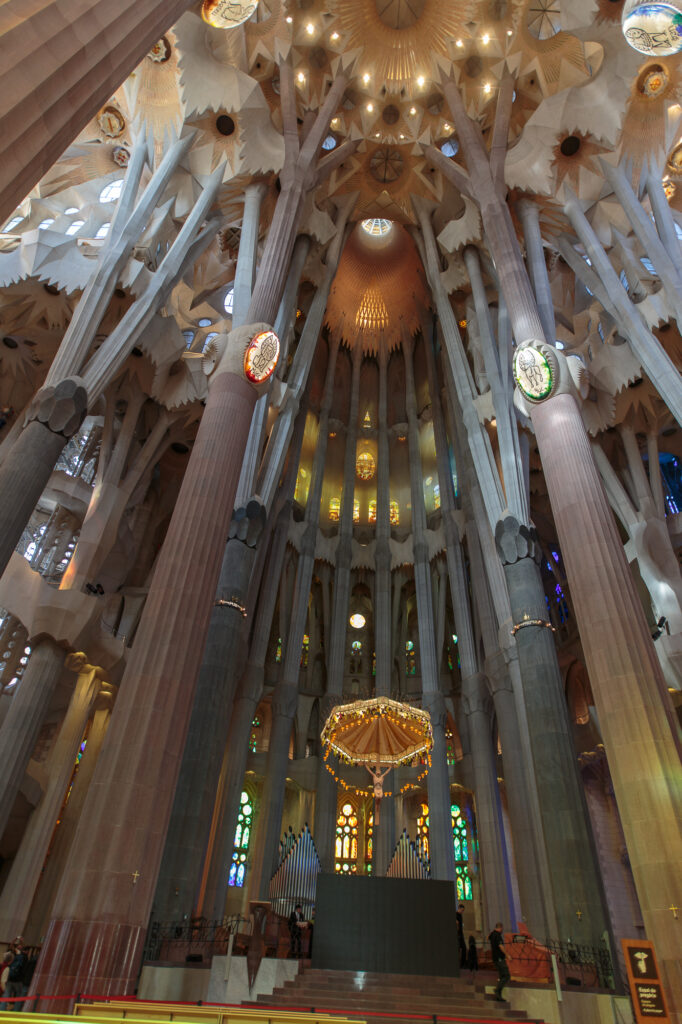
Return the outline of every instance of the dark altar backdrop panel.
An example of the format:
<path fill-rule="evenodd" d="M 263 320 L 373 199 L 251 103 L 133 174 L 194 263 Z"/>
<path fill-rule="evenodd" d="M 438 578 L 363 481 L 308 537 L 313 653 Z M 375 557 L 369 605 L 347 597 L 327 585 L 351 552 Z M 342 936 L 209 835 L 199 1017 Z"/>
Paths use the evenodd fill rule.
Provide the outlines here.
<path fill-rule="evenodd" d="M 459 975 L 459 960 L 456 930 L 456 909 L 455 888 L 452 882 L 364 876 L 341 876 L 337 874 L 319 874 L 317 882 L 315 913 L 315 928 L 312 959 L 312 968 L 455 977 Z"/>

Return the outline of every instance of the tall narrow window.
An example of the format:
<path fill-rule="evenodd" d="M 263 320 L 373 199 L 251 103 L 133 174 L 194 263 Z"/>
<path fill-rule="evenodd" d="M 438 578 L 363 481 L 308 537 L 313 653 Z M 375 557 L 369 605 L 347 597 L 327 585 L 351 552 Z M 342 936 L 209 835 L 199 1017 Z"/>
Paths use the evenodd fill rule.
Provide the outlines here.
<path fill-rule="evenodd" d="M 331 498 L 329 502 L 328 519 L 333 522 L 339 522 L 340 518 L 340 498 Z"/>
<path fill-rule="evenodd" d="M 417 843 L 422 855 L 428 859 L 430 857 L 429 846 L 429 811 L 428 804 L 422 802 L 421 807 L 421 813 L 417 820 Z"/>
<path fill-rule="evenodd" d="M 456 883 L 458 900 L 472 900 L 472 886 L 468 867 L 469 843 L 467 823 L 458 805 L 451 804 L 451 817 L 454 853 L 456 868 Z"/>
<path fill-rule="evenodd" d="M 240 800 L 240 808 L 237 827 L 235 832 L 234 847 L 228 881 L 229 886 L 242 887 L 244 883 L 246 871 L 246 862 L 253 822 L 253 808 L 251 800 L 247 792 L 243 790 Z"/>
<path fill-rule="evenodd" d="M 416 659 L 413 640 L 407 640 L 405 646 L 406 668 L 406 675 L 410 676 L 416 674 Z"/>
<path fill-rule="evenodd" d="M 400 522 L 400 515 L 399 506 L 398 501 L 392 500 L 389 507 L 390 515 L 390 524 L 393 526 L 398 526 Z"/>
<path fill-rule="evenodd" d="M 306 634 L 304 634 L 302 642 L 302 646 L 300 662 L 300 667 L 304 668 L 308 666 L 309 644 L 309 636 Z"/>
<path fill-rule="evenodd" d="M 358 817 L 354 807 L 347 801 L 342 806 L 338 813 L 337 820 L 335 848 L 335 873 L 348 874 L 357 872 L 358 844 Z"/>
<path fill-rule="evenodd" d="M 373 499 L 369 501 L 368 514 L 368 522 L 371 524 L 375 524 L 377 519 L 377 501 Z"/>
<path fill-rule="evenodd" d="M 368 874 L 372 873 L 373 850 L 374 814 L 370 813 L 367 826 L 366 833 L 365 862 L 365 867 Z"/>

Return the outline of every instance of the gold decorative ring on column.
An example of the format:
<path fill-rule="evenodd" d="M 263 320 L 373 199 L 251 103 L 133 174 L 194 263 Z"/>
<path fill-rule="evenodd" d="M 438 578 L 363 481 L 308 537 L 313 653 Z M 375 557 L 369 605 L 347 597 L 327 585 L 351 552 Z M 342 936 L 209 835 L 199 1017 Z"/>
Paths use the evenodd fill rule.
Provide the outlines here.
<path fill-rule="evenodd" d="M 245 619 L 248 613 L 246 607 L 234 599 L 217 599 L 214 603 L 214 607 L 230 607 L 240 612 Z"/>
<path fill-rule="evenodd" d="M 515 636 L 518 631 L 524 628 L 531 626 L 549 628 L 552 632 L 556 632 L 555 627 L 548 621 L 541 619 L 532 619 L 528 616 L 524 615 L 524 618 L 519 623 L 515 623 L 510 632 L 512 636 Z"/>

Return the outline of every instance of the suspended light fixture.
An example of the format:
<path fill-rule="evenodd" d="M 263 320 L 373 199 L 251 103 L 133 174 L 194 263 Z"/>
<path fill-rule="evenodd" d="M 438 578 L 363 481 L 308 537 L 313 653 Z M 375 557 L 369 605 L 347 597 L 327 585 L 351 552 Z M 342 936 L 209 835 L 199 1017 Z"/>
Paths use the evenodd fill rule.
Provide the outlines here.
<path fill-rule="evenodd" d="M 625 0 L 622 17 L 622 26 L 625 37 L 630 46 L 641 53 L 653 56 L 668 56 L 682 51 L 682 0 L 664 0 L 664 2 L 650 2 L 650 0 Z"/>

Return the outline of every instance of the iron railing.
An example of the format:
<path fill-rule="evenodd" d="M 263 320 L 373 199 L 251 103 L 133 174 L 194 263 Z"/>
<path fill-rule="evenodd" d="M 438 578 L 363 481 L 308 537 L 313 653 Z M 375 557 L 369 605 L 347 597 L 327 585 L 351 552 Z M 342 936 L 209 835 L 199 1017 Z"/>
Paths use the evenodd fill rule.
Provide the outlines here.
<path fill-rule="evenodd" d="M 174 963 L 209 962 L 213 956 L 227 955 L 231 935 L 235 951 L 244 951 L 252 932 L 253 923 L 251 918 L 238 915 L 232 915 L 219 920 L 192 919 L 172 922 L 164 922 L 152 921 L 148 931 L 142 962 L 169 962 Z"/>

